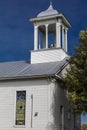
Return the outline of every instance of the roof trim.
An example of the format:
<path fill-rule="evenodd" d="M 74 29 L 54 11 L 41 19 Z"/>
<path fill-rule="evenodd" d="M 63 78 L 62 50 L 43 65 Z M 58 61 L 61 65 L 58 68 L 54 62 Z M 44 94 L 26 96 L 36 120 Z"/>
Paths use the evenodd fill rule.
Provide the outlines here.
<path fill-rule="evenodd" d="M 58 14 L 57 14 L 45 16 L 33 18 L 29 19 L 29 21 L 33 23 L 44 20 L 49 20 L 55 18 L 59 18 L 63 19 L 63 21 L 68 25 L 66 26 L 71 27 L 71 25 L 66 18 L 62 13 Z"/>
<path fill-rule="evenodd" d="M 0 77 L 0 81 L 10 80 L 14 80 L 21 79 L 19 80 L 24 79 L 33 79 L 44 78 L 48 77 L 55 76 L 55 74 L 49 74 L 51 75 L 45 74 L 43 75 L 39 75 L 27 76 L 19 76 L 7 77 Z"/>
<path fill-rule="evenodd" d="M 66 62 L 61 68 L 61 69 L 56 72 L 55 75 L 57 75 L 70 63 Z"/>

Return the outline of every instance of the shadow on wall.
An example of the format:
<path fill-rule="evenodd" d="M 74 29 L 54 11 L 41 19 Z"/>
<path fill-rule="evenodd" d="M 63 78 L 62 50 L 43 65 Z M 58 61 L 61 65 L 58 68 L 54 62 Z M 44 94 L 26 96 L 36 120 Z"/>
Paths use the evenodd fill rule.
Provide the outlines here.
<path fill-rule="evenodd" d="M 53 117 L 53 123 L 49 122 L 51 123 L 48 123 L 47 130 L 65 130 L 66 129 L 64 123 L 64 113 L 65 115 L 64 110 L 65 105 L 66 107 L 67 102 L 65 101 L 67 101 L 64 90 L 64 84 L 61 82 L 57 82 L 54 88 L 53 95 L 53 99 L 51 107 L 52 109 L 51 110 Z"/>

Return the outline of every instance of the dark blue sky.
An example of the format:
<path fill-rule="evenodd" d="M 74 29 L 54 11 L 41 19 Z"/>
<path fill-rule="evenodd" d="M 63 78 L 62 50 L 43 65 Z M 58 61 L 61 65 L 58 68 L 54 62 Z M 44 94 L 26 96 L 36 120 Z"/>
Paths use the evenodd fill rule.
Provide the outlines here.
<path fill-rule="evenodd" d="M 8 61 L 25 60 L 29 60 L 29 50 L 32 50 L 33 48 L 33 24 L 28 21 L 28 18 L 36 17 L 38 13 L 48 8 L 50 1 L 50 0 L 46 1 L 48 0 L 0 0 L 0 62 Z M 74 46 L 78 44 L 78 39 L 79 31 L 84 29 L 87 28 L 87 0 L 54 0 L 53 3 L 53 7 L 59 12 L 64 14 L 65 16 L 70 22 L 72 26 L 73 27 L 69 29 L 68 34 L 68 41 L 69 53 L 73 53 L 73 50 Z"/>

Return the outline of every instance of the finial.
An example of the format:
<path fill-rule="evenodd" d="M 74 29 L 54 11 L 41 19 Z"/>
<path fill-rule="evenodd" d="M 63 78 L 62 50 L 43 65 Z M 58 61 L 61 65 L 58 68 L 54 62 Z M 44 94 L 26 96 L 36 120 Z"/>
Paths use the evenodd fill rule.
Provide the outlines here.
<path fill-rule="evenodd" d="M 52 0 L 50 0 L 50 4 L 52 7 Z"/>

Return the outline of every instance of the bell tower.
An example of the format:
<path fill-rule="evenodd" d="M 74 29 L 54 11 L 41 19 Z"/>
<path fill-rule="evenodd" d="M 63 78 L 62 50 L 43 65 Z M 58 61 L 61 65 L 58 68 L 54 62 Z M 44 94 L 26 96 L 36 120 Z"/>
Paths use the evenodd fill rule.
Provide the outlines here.
<path fill-rule="evenodd" d="M 59 61 L 66 57 L 67 55 L 68 57 L 67 53 L 68 49 L 67 44 L 67 34 L 68 28 L 72 27 L 71 26 L 67 19 L 65 18 L 63 14 L 59 13 L 58 11 L 53 8 L 52 3 L 51 1 L 50 4 L 50 5 L 47 10 L 43 11 L 38 14 L 36 18 L 31 18 L 30 20 L 34 25 L 34 51 L 31 51 L 31 63 L 35 63 L 50 62 Z M 52 34 L 53 39 L 53 43 L 49 43 L 49 35 Z M 51 40 L 51 37 L 50 38 Z"/>

